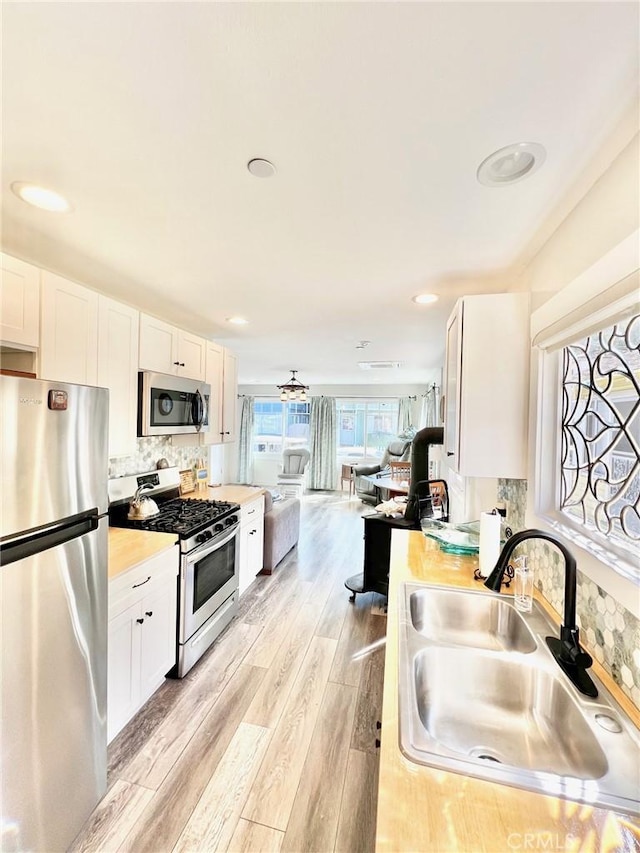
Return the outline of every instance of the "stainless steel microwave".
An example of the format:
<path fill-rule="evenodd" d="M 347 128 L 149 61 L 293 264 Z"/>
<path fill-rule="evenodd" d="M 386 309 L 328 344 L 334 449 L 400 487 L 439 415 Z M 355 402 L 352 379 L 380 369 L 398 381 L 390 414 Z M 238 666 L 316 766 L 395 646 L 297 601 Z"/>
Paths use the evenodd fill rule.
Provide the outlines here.
<path fill-rule="evenodd" d="M 151 372 L 140 372 L 138 378 L 138 436 L 149 436 L 183 434 L 208 432 L 209 427 L 208 416 L 211 391 L 209 384 L 185 378 Z"/>

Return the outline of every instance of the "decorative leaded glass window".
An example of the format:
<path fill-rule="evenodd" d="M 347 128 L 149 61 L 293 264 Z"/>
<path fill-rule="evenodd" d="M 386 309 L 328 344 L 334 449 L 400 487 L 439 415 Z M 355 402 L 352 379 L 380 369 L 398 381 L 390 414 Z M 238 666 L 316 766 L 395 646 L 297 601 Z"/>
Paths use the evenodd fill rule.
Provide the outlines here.
<path fill-rule="evenodd" d="M 587 336 L 563 349 L 562 392 L 562 436 L 560 460 L 560 511 L 588 528 L 603 534 L 610 541 L 635 550 L 640 544 L 640 316 L 636 315 Z"/>

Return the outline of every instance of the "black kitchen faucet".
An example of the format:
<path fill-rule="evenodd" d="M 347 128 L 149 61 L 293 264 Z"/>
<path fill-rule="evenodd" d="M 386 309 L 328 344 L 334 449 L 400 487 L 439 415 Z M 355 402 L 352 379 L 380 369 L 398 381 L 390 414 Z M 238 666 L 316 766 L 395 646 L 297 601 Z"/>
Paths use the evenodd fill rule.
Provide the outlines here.
<path fill-rule="evenodd" d="M 514 534 L 504 545 L 495 567 L 485 582 L 485 586 L 496 592 L 500 592 L 503 578 L 510 556 L 518 545 L 529 539 L 542 539 L 550 542 L 557 547 L 564 556 L 565 564 L 564 615 L 560 631 L 560 639 L 553 637 L 546 637 L 546 642 L 556 661 L 578 690 L 585 695 L 595 698 L 598 694 L 597 688 L 586 671 L 593 663 L 591 656 L 581 648 L 579 641 L 579 630 L 576 624 L 576 594 L 577 582 L 576 561 L 566 547 L 552 535 L 544 531 L 536 529 L 527 529 Z"/>

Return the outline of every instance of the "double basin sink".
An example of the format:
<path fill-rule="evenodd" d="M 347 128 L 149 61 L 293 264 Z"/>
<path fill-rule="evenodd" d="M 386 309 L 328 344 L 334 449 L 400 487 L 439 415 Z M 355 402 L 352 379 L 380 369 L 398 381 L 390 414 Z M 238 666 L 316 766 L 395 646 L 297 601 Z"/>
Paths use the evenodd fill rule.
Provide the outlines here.
<path fill-rule="evenodd" d="M 558 631 L 535 600 L 531 614 L 518 612 L 509 597 L 496 594 L 406 583 L 400 588 L 399 685 L 400 747 L 405 756 L 414 762 L 590 804 L 640 814 L 640 735 L 605 687 L 595 678 L 599 696 L 593 700 L 579 693 L 559 667 L 546 646 L 545 636 L 556 636 Z"/>

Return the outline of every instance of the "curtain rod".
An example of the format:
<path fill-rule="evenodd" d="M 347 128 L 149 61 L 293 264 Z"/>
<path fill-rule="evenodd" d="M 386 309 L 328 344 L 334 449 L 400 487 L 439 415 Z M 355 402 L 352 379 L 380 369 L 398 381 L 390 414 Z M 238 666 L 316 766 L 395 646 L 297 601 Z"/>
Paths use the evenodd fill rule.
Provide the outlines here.
<path fill-rule="evenodd" d="M 380 395 L 307 395 L 307 402 L 310 400 L 312 396 L 323 397 L 333 396 L 333 398 L 341 400 L 346 399 L 360 399 L 397 400 L 402 399 L 402 396 Z M 250 396 L 262 399 L 280 399 L 280 395 L 256 394 L 258 393 L 250 395 L 240 394 L 237 395 L 238 399 Z M 415 395 L 409 397 L 409 399 L 415 401 L 418 397 Z M 300 402 L 299 400 L 283 401 L 284 402 Z"/>

